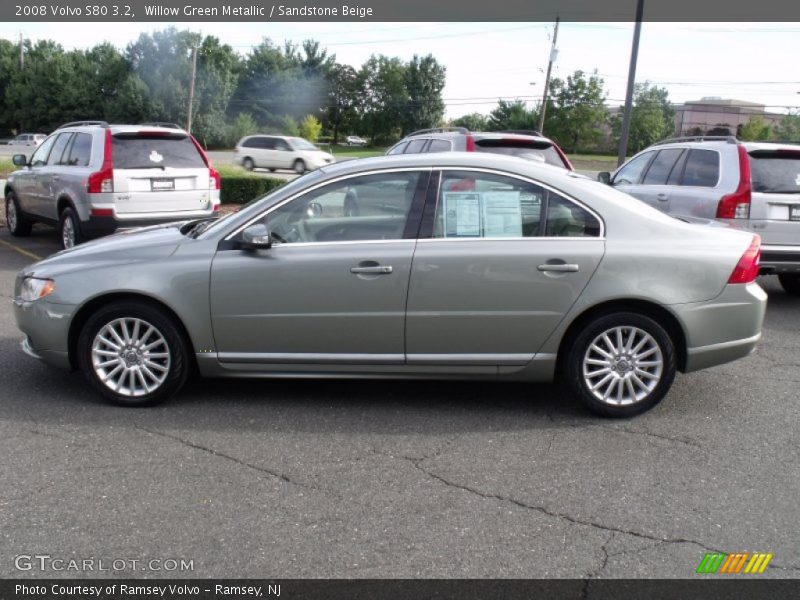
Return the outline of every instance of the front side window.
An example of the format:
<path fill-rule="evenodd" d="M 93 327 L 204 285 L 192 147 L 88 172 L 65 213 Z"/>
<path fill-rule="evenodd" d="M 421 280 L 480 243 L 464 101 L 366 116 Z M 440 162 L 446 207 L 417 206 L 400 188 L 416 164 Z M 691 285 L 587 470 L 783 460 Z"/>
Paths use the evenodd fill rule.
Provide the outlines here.
<path fill-rule="evenodd" d="M 389 155 L 402 154 L 407 146 L 407 142 L 400 142 L 394 146 L 389 150 L 387 154 Z"/>
<path fill-rule="evenodd" d="M 652 158 L 654 153 L 651 151 L 634 158 L 617 173 L 613 180 L 613 184 L 635 184 L 639 182 L 642 174 Z"/>
<path fill-rule="evenodd" d="M 332 183 L 302 195 L 266 215 L 264 221 L 276 242 L 284 244 L 344 241 L 366 241 L 402 239 L 421 172 L 398 172 L 363 175 Z"/>
<path fill-rule="evenodd" d="M 600 236 L 600 223 L 593 215 L 573 202 L 547 189 L 532 183 L 500 175 L 463 171 L 451 171 L 443 174 L 434 219 L 433 238 L 530 238 L 540 236 Z"/>
<path fill-rule="evenodd" d="M 43 142 L 33 154 L 30 161 L 31 166 L 41 166 L 46 164 L 51 149 L 56 140 L 57 136 L 56 135 L 52 135 Z"/>
<path fill-rule="evenodd" d="M 318 148 L 308 141 L 302 138 L 291 138 L 291 142 L 293 147 L 297 150 L 310 151 L 318 150 Z"/>

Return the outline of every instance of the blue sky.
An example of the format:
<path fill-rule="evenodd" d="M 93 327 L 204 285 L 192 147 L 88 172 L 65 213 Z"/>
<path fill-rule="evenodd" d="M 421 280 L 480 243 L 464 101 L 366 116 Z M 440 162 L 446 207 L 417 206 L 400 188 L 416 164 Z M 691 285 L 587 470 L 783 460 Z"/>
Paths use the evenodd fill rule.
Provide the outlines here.
<path fill-rule="evenodd" d="M 277 41 L 312 38 L 320 41 L 340 61 L 357 67 L 375 52 L 408 59 L 413 55 L 432 53 L 447 69 L 447 85 L 443 94 L 450 119 L 470 112 L 490 112 L 499 98 L 520 99 L 533 103 L 541 97 L 553 29 L 552 23 L 176 23 L 171 25 L 216 36 L 243 54 L 265 36 Z M 800 23 L 643 23 L 636 81 L 648 80 L 669 89 L 671 101 L 680 102 L 713 96 L 763 103 L 774 113 L 800 109 L 800 71 L 793 65 L 800 54 Z M 633 23 L 566 23 L 560 25 L 554 75 L 563 78 L 576 70 L 597 71 L 605 81 L 609 104 L 621 104 L 624 99 L 633 29 Z M 0 37 L 16 40 L 21 32 L 29 39 L 53 39 L 67 48 L 86 47 L 107 40 L 122 48 L 141 33 L 165 28 L 170 23 L 91 23 L 79 24 L 39 23 L 0 23 Z"/>

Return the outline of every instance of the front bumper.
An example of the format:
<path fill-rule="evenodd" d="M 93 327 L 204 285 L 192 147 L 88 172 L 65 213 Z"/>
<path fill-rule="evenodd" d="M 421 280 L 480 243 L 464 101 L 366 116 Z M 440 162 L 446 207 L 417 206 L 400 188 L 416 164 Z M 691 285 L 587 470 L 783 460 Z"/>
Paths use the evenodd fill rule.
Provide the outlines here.
<path fill-rule="evenodd" d="M 761 337 L 761 333 L 767 301 L 767 294 L 755 282 L 748 284 L 727 285 L 721 294 L 711 301 L 670 306 L 682 324 L 687 342 L 687 354 L 684 372 L 689 372 L 726 363 L 747 356 L 752 353 Z"/>
<path fill-rule="evenodd" d="M 31 302 L 24 302 L 16 298 L 13 302 L 15 317 L 18 327 L 26 336 L 21 345 L 24 352 L 28 355 L 60 368 L 70 370 L 72 367 L 70 363 L 68 343 L 69 329 L 75 310 L 73 306 L 51 303 L 44 299 Z"/>

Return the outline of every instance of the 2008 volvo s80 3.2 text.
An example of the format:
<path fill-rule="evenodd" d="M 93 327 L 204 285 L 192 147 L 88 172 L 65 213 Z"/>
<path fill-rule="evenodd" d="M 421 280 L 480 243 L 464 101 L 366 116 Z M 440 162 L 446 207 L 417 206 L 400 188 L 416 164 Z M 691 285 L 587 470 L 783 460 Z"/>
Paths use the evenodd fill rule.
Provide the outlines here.
<path fill-rule="evenodd" d="M 439 153 L 358 160 L 321 167 L 225 218 L 165 225 L 125 232 L 62 252 L 22 270 L 14 291 L 15 312 L 25 351 L 52 364 L 82 371 L 94 388 L 111 401 L 126 405 L 154 404 L 179 391 L 194 365 L 203 376 L 433 378 L 547 381 L 558 378 L 593 411 L 609 416 L 631 416 L 650 408 L 665 396 L 678 370 L 686 373 L 737 359 L 751 353 L 760 337 L 767 297 L 757 284 L 759 240 L 753 233 L 682 222 L 576 173 L 512 157 L 462 153 Z"/>

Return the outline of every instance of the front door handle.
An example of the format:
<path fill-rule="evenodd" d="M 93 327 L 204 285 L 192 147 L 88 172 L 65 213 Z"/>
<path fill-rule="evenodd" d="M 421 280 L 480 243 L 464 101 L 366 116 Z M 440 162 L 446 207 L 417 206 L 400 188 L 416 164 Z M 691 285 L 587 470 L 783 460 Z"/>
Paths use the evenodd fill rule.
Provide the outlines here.
<path fill-rule="evenodd" d="M 665 201 L 669 199 L 669 198 L 668 194 L 664 193 L 660 193 L 658 194 L 657 195 L 657 199 L 660 201 Z"/>
<path fill-rule="evenodd" d="M 352 267 L 350 270 L 351 273 L 356 274 L 391 274 L 393 270 L 393 266 L 361 266 L 357 267 Z"/>
<path fill-rule="evenodd" d="M 537 267 L 539 271 L 544 272 L 579 272 L 579 264 L 569 264 L 559 263 L 551 264 L 542 264 Z"/>

